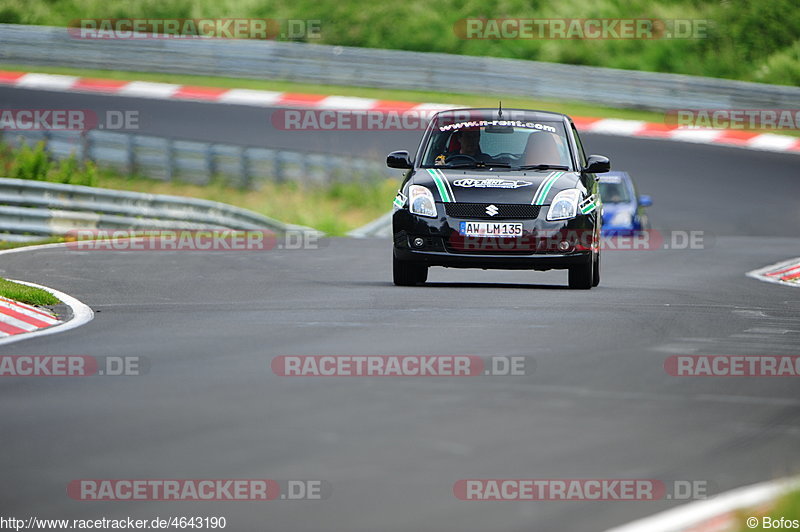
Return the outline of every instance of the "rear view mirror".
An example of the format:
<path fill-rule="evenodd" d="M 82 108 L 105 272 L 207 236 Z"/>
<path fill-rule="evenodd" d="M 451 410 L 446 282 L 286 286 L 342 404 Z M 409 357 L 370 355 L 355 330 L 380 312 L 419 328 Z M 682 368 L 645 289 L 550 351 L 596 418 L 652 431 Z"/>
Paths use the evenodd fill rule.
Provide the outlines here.
<path fill-rule="evenodd" d="M 391 168 L 404 169 L 412 169 L 412 164 L 410 160 L 409 153 L 406 151 L 395 151 L 390 153 L 387 157 L 386 162 L 387 166 Z"/>
<path fill-rule="evenodd" d="M 651 206 L 653 202 L 651 196 L 647 195 L 640 195 L 638 201 L 638 202 L 641 207 L 647 207 Z"/>
<path fill-rule="evenodd" d="M 587 164 L 582 170 L 582 172 L 589 173 L 604 173 L 610 171 L 611 167 L 609 159 L 607 157 L 600 155 L 590 155 L 587 159 Z"/>
<path fill-rule="evenodd" d="M 514 134 L 514 126 L 494 125 L 489 125 L 485 126 L 484 131 L 487 133 Z"/>

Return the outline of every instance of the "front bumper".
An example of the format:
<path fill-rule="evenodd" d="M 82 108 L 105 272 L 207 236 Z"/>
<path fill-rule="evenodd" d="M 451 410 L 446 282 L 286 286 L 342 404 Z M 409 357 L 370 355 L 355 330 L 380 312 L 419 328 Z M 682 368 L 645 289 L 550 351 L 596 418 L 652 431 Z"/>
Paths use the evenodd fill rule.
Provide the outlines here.
<path fill-rule="evenodd" d="M 461 221 L 479 221 L 475 219 L 451 217 L 445 214 L 441 204 L 437 202 L 438 218 L 429 218 L 413 215 L 406 208 L 396 210 L 393 215 L 394 256 L 399 260 L 434 266 L 461 268 L 550 270 L 563 269 L 591 261 L 599 239 L 597 213 L 578 216 L 569 220 L 554 222 L 546 221 L 548 206 L 543 207 L 536 219 L 506 219 L 500 220 L 480 219 L 499 223 L 518 222 L 523 224 L 523 234 L 522 238 L 465 237 L 458 234 Z"/>

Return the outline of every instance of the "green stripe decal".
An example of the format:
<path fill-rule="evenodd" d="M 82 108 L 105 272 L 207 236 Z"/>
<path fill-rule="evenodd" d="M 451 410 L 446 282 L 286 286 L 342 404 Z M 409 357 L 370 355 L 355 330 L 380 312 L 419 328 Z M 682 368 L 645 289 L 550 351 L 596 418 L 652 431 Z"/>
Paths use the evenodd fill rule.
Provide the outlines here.
<path fill-rule="evenodd" d="M 564 173 L 563 171 L 552 173 L 548 176 L 539 188 L 534 198 L 533 205 L 543 205 L 552 187 L 555 183 Z"/>
<path fill-rule="evenodd" d="M 428 169 L 429 173 L 433 179 L 436 185 L 443 202 L 451 202 L 451 200 L 446 187 L 442 179 L 436 172 L 434 169 Z"/>
<path fill-rule="evenodd" d="M 553 174 L 551 171 L 545 178 L 536 190 L 534 194 L 533 199 L 531 203 L 532 205 L 536 205 L 537 200 L 543 187 L 549 179 L 550 178 L 551 178 Z"/>
<path fill-rule="evenodd" d="M 436 171 L 438 172 L 447 189 L 449 197 L 450 197 L 451 201 L 455 202 L 456 201 L 454 192 L 449 181 L 445 175 L 442 171 L 437 169 Z"/>
<path fill-rule="evenodd" d="M 396 197 L 393 202 L 393 204 L 399 208 L 402 208 L 404 203 L 400 198 Z"/>
<path fill-rule="evenodd" d="M 597 207 L 596 203 L 589 203 L 591 204 L 586 205 L 581 208 L 581 213 L 583 214 L 587 214 L 591 212 Z"/>

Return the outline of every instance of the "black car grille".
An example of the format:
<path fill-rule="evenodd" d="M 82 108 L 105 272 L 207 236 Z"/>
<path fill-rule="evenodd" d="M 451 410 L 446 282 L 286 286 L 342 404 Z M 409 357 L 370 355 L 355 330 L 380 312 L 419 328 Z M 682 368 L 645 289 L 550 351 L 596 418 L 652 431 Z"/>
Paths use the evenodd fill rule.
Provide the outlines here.
<path fill-rule="evenodd" d="M 536 219 L 539 215 L 541 206 L 537 205 L 517 204 L 487 203 L 445 203 L 446 214 L 451 217 L 462 218 L 485 219 Z M 493 216 L 487 213 L 487 206 L 494 205 L 498 212 Z"/>

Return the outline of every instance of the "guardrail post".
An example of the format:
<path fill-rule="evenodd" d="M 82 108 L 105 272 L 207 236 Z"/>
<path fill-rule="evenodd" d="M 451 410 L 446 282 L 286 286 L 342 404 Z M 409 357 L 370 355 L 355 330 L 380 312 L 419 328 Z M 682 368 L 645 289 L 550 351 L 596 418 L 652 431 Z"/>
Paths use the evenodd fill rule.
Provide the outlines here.
<path fill-rule="evenodd" d="M 87 160 L 90 146 L 89 130 L 84 130 L 80 132 L 79 145 L 79 159 L 84 165 Z"/>
<path fill-rule="evenodd" d="M 174 177 L 175 173 L 175 156 L 174 143 L 172 139 L 166 139 L 166 172 L 168 181 L 172 181 Z"/>
<path fill-rule="evenodd" d="M 248 149 L 245 147 L 243 147 L 240 152 L 240 188 L 244 189 L 249 188 L 250 184 L 250 165 Z"/>
<path fill-rule="evenodd" d="M 127 170 L 129 176 L 133 176 L 136 171 L 136 147 L 135 136 L 128 134 L 127 137 L 126 150 Z"/>
<path fill-rule="evenodd" d="M 214 145 L 210 144 L 206 144 L 205 157 L 206 170 L 208 175 L 208 179 L 209 183 L 213 180 L 216 173 L 217 173 L 216 160 L 214 153 Z"/>
<path fill-rule="evenodd" d="M 285 181 L 284 164 L 284 155 L 282 151 L 276 151 L 274 161 L 274 176 L 276 182 L 280 183 Z"/>

